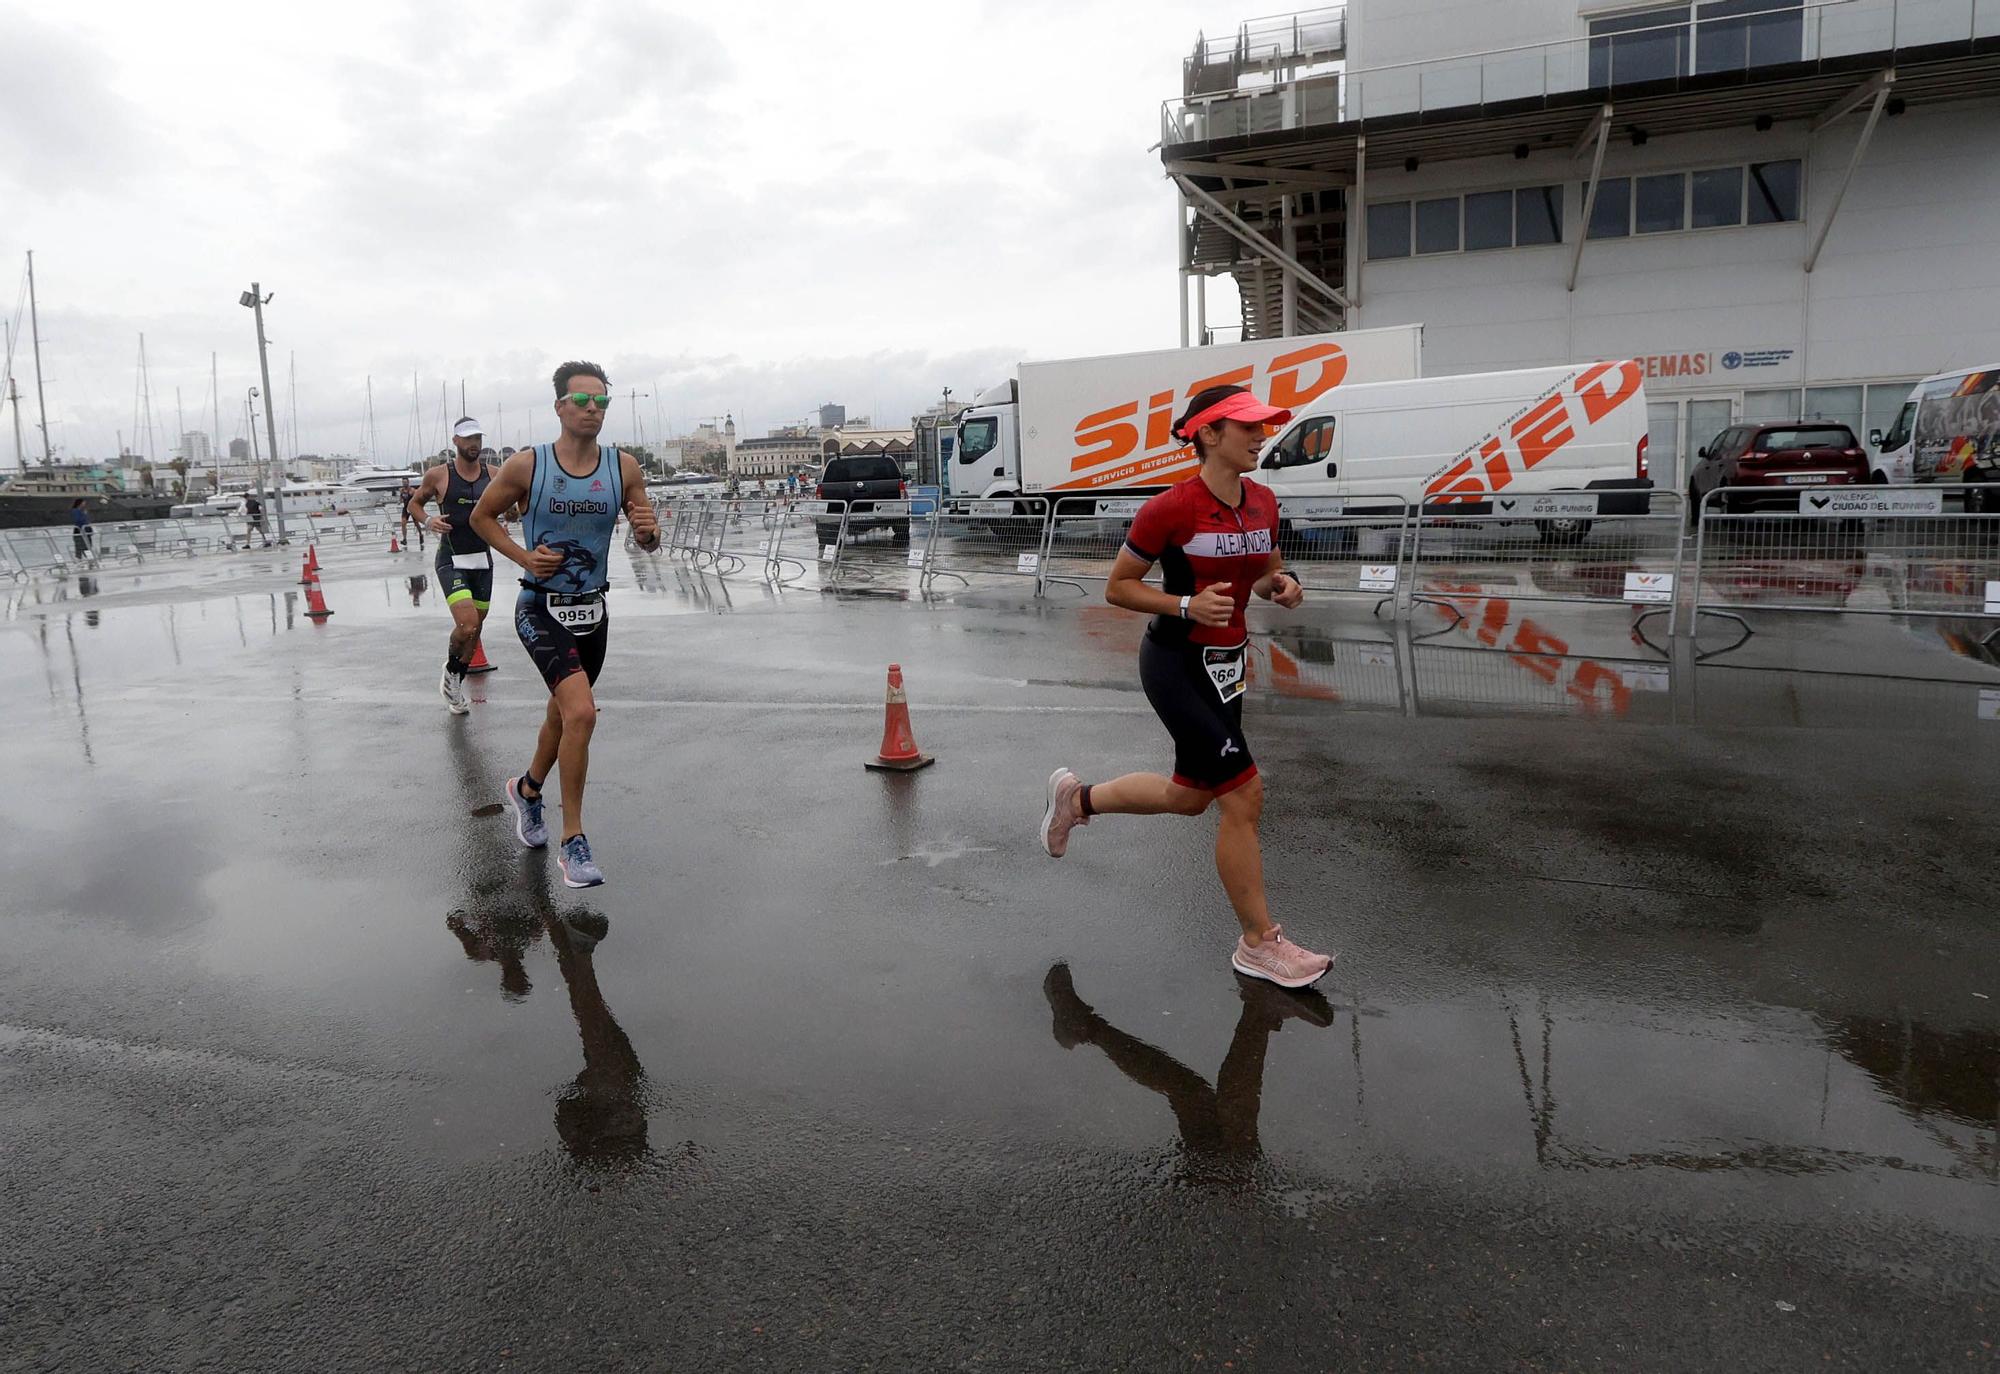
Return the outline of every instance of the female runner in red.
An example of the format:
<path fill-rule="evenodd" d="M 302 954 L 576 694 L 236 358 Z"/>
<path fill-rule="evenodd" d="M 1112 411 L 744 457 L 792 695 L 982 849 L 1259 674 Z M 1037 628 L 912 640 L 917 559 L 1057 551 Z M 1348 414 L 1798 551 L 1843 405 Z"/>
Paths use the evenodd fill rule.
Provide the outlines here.
<path fill-rule="evenodd" d="M 1106 601 L 1154 616 L 1139 651 L 1142 689 L 1175 743 L 1174 774 L 1134 773 L 1087 786 L 1067 768 L 1058 768 L 1049 780 L 1040 838 L 1052 858 L 1064 855 L 1071 830 L 1099 814 L 1199 816 L 1215 804 L 1222 814 L 1214 848 L 1217 869 L 1243 931 L 1231 957 L 1236 971 L 1290 988 L 1306 987 L 1324 975 L 1334 959 L 1297 946 L 1268 915 L 1258 831 L 1264 788 L 1241 729 L 1247 635 L 1244 611 L 1252 592 L 1288 609 L 1302 604 L 1303 588 L 1283 570 L 1277 546 L 1278 510 L 1274 495 L 1244 476 L 1255 469 L 1267 423 L 1288 421 L 1291 412 L 1264 405 L 1243 386 L 1219 386 L 1197 393 L 1174 429 L 1174 436 L 1193 444 L 1202 462 L 1198 474 L 1150 499 L 1136 516 L 1107 580 Z M 1142 581 L 1157 561 L 1165 590 L 1154 590 Z"/>

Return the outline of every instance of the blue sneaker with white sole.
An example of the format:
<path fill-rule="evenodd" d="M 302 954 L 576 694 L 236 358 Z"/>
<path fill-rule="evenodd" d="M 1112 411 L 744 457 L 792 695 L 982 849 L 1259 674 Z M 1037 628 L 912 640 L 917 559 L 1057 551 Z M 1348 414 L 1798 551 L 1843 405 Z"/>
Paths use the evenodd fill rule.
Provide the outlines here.
<path fill-rule="evenodd" d="M 594 862 L 587 838 L 580 834 L 563 842 L 558 853 L 558 861 L 566 886 L 573 888 L 585 888 L 601 885 L 605 879 Z"/>
<path fill-rule="evenodd" d="M 534 849 L 547 846 L 548 834 L 543 818 L 543 798 L 540 794 L 532 800 L 524 797 L 520 791 L 518 778 L 509 778 L 505 786 L 506 797 L 514 812 L 517 836 L 523 846 Z"/>

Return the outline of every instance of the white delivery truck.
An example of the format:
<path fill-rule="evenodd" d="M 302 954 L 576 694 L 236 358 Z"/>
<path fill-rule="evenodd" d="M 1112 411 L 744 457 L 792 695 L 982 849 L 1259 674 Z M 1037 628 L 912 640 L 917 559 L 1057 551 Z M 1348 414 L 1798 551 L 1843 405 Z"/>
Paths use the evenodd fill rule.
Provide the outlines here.
<path fill-rule="evenodd" d="M 1280 498 L 1281 516 L 1294 527 L 1309 527 L 1312 519 L 1409 507 L 1534 520 L 1547 540 L 1575 540 L 1588 531 L 1591 515 L 1644 514 L 1651 502 L 1643 365 L 1622 361 L 1343 386 L 1306 405 L 1262 450 L 1257 478 Z"/>
<path fill-rule="evenodd" d="M 1420 377 L 1420 324 L 1195 348 L 1021 364 L 1016 379 L 982 392 L 958 421 L 958 450 L 944 480 L 949 495 L 961 497 L 1104 495 L 1155 491 L 1184 479 L 1196 469 L 1192 451 L 1169 433 L 1189 398 L 1206 387 L 1227 383 L 1245 385 L 1270 404 L 1295 410 L 1339 389 L 1360 383 Z"/>
<path fill-rule="evenodd" d="M 2000 483 L 2000 365 L 1934 375 L 1917 383 L 1898 414 L 1887 437 L 1873 430 L 1868 441 L 1879 451 L 1871 477 L 1878 483 L 1902 484 L 1928 482 L 1979 484 Z M 1968 510 L 2000 513 L 2000 490 L 1968 492 Z"/>

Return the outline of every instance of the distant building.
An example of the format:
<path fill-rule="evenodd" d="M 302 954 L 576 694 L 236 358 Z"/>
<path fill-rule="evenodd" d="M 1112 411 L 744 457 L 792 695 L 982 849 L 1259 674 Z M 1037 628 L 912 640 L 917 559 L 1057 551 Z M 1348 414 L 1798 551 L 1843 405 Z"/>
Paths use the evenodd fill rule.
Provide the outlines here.
<path fill-rule="evenodd" d="M 210 439 L 206 433 L 198 431 L 192 431 L 181 434 L 179 448 L 179 456 L 191 464 L 208 463 L 213 461 L 213 451 Z"/>
<path fill-rule="evenodd" d="M 820 440 L 816 432 L 802 426 L 793 426 L 773 431 L 765 437 L 739 440 L 735 450 L 735 461 L 730 469 L 731 475 L 749 478 L 774 478 L 818 468 L 820 461 Z"/>
<path fill-rule="evenodd" d="M 230 460 L 239 462 L 250 460 L 250 446 L 247 439 L 235 438 L 228 443 L 228 456 Z"/>
<path fill-rule="evenodd" d="M 846 424 L 846 407 L 840 404 L 829 403 L 820 406 L 818 410 L 819 422 L 818 427 L 822 430 L 838 430 Z"/>

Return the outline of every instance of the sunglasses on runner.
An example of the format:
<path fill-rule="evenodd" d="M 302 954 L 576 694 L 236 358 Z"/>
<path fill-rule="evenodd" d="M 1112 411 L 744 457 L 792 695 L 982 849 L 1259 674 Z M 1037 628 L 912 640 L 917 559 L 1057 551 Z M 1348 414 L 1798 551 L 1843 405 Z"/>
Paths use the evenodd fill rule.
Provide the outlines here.
<path fill-rule="evenodd" d="M 611 398 L 608 394 L 593 394 L 581 392 L 571 392 L 562 397 L 580 408 L 588 409 L 594 404 L 599 410 L 608 410 Z"/>

